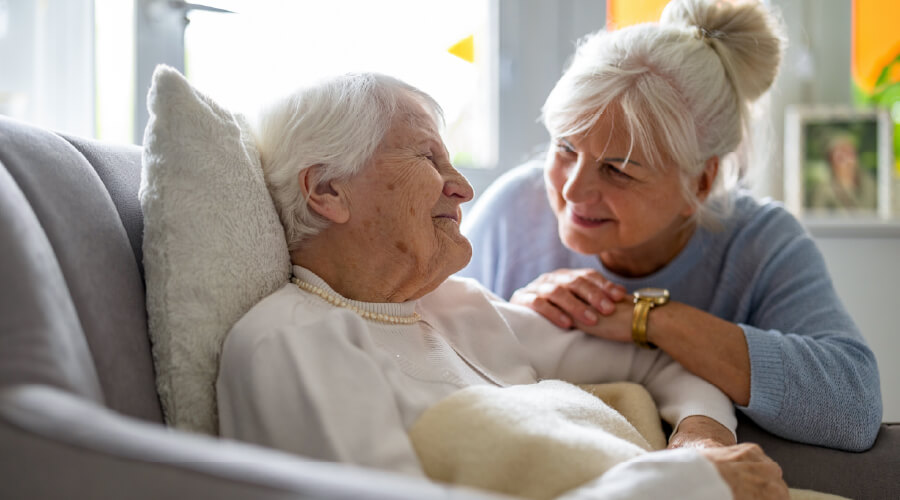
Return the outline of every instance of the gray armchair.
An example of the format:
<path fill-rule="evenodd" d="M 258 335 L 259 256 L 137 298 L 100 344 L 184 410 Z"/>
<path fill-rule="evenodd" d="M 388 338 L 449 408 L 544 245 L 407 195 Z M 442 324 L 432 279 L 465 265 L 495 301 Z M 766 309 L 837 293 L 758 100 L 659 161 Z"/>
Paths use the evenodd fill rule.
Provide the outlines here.
<path fill-rule="evenodd" d="M 462 488 L 452 488 L 378 471 L 315 461 L 241 443 L 186 433 L 165 427 L 157 397 L 147 331 L 141 250 L 142 220 L 137 194 L 140 177 L 140 149 L 63 136 L 0 116 L 0 382 L 0 497 L 5 499 L 58 498 L 328 498 L 451 498 L 470 499 L 498 497 Z M 774 437 L 743 417 L 739 430 L 739 440 L 757 442 L 783 466 L 788 484 L 858 498 L 900 498 L 900 425 L 884 425 L 874 448 L 864 453 L 848 453 L 794 443 Z"/>

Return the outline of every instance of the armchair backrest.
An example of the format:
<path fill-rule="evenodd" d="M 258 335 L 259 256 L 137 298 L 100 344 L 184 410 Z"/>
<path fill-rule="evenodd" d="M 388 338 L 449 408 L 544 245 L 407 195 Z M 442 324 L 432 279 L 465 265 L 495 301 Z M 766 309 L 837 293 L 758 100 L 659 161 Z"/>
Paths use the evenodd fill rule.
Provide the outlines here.
<path fill-rule="evenodd" d="M 141 149 L 133 146 L 115 146 L 95 141 L 59 135 L 37 127 L 0 117 L 0 294 L 0 386 L 27 383 L 48 384 L 88 398 L 121 413 L 154 422 L 163 422 L 156 389 L 147 326 L 141 260 L 142 219 L 137 194 L 140 181 Z"/>

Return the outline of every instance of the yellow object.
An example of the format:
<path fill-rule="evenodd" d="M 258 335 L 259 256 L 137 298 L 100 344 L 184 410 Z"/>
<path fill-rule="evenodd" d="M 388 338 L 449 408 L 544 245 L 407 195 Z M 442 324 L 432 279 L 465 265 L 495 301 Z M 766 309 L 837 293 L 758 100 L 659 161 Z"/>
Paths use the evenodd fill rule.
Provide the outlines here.
<path fill-rule="evenodd" d="M 470 63 L 474 63 L 475 56 L 474 53 L 474 35 L 469 35 L 451 46 L 448 50 L 449 53 L 458 57 Z"/>
<path fill-rule="evenodd" d="M 663 9 L 669 0 L 608 0 L 607 5 L 607 29 L 612 30 L 635 24 L 647 22 L 658 22 Z"/>
<path fill-rule="evenodd" d="M 900 52 L 900 29 L 896 26 L 900 17 L 900 3 L 895 0 L 854 0 L 853 5 L 852 30 L 852 72 L 853 80 L 864 93 L 871 94 L 875 89 L 876 81 L 883 70 Z M 890 75 L 893 82 L 898 81 L 898 75 Z"/>
<path fill-rule="evenodd" d="M 651 349 L 657 348 L 653 343 L 649 342 L 647 335 L 647 328 L 649 316 L 649 311 L 655 307 L 664 305 L 668 303 L 670 295 L 668 289 L 656 288 L 642 288 L 634 292 L 634 302 L 632 326 L 632 338 L 635 344 L 642 348 Z"/>

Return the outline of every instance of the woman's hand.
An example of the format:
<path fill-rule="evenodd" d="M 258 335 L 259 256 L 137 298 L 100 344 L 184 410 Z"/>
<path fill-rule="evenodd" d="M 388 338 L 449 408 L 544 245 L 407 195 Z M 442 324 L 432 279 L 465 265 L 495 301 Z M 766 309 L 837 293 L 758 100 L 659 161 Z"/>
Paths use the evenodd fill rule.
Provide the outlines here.
<path fill-rule="evenodd" d="M 668 448 L 671 449 L 684 447 L 705 448 L 729 446 L 736 444 L 736 440 L 732 432 L 718 422 L 709 417 L 700 415 L 692 415 L 682 420 L 679 424 L 676 432 L 669 441 Z"/>
<path fill-rule="evenodd" d="M 611 315 L 616 309 L 615 303 L 621 301 L 627 295 L 624 287 L 607 280 L 594 269 L 560 269 L 542 275 L 512 295 L 510 302 L 528 307 L 536 311 L 561 328 L 570 328 L 579 323 L 589 326 L 596 325 L 600 315 Z"/>
<path fill-rule="evenodd" d="M 766 455 L 758 445 L 750 443 L 743 443 L 733 446 L 699 449 L 698 452 L 715 465 L 719 473 L 731 489 L 735 500 L 755 500 L 770 499 L 774 500 L 789 499 L 788 487 L 782 477 L 782 471 L 779 465 Z"/>

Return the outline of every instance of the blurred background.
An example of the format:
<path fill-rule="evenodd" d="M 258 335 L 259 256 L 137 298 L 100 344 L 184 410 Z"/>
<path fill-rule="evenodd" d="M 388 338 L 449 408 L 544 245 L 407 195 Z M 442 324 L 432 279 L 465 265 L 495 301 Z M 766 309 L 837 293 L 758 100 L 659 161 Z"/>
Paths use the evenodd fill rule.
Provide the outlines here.
<path fill-rule="evenodd" d="M 160 62 L 181 70 L 196 87 L 230 109 L 252 117 L 259 105 L 323 76 L 344 71 L 377 71 L 397 76 L 433 95 L 446 110 L 445 138 L 454 160 L 480 193 L 501 173 L 543 152 L 549 139 L 538 119 L 542 102 L 560 75 L 579 38 L 592 31 L 657 20 L 665 0 L 218 0 L 0 0 L 0 113 L 62 132 L 114 142 L 140 144 L 147 118 L 146 95 L 153 69 Z M 785 128 L 785 116 L 792 110 L 812 110 L 816 116 L 849 116 L 877 108 L 887 119 L 879 145 L 887 154 L 888 165 L 878 180 L 884 210 L 859 218 L 837 212 L 814 217 L 797 211 L 823 251 L 840 294 L 876 352 L 881 369 L 886 421 L 900 421 L 900 365 L 900 338 L 892 312 L 900 309 L 900 298 L 893 286 L 900 281 L 900 139 L 900 56 L 900 3 L 896 0 L 768 0 L 784 21 L 789 43 L 780 75 L 773 89 L 760 100 L 754 120 L 754 162 L 749 187 L 758 195 L 784 200 L 794 196 L 790 161 L 804 142 Z"/>

